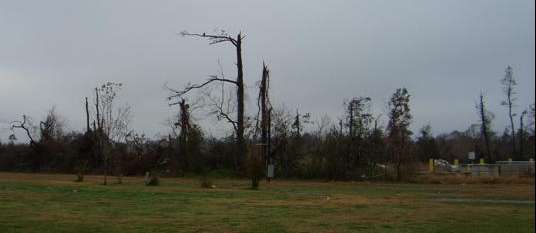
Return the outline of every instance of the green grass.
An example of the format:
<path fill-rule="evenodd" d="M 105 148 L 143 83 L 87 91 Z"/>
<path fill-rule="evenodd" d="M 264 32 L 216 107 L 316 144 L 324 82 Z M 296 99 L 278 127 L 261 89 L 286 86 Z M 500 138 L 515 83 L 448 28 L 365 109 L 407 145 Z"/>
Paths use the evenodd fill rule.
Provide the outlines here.
<path fill-rule="evenodd" d="M 0 232 L 243 232 L 446 232 L 534 232 L 534 185 L 482 185 L 478 184 L 466 185 L 388 184 L 342 182 L 276 181 L 269 184 L 261 183 L 260 190 L 248 190 L 248 180 L 219 179 L 214 181 L 216 189 L 200 189 L 197 179 L 162 179 L 160 187 L 144 187 L 142 178 L 125 178 L 124 184 L 100 185 L 100 177 L 90 175 L 83 184 L 72 182 L 75 176 L 0 173 Z M 448 200 L 464 200 L 453 202 Z M 513 200 L 519 202 L 503 202 Z"/>

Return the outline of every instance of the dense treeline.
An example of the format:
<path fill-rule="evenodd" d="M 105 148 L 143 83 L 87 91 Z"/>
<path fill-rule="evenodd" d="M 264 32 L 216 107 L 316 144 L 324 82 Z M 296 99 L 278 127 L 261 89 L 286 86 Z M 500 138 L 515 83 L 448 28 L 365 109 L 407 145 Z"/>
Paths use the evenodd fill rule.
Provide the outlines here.
<path fill-rule="evenodd" d="M 286 109 L 273 110 L 272 119 L 270 156 L 276 169 L 276 177 L 315 178 L 344 180 L 351 179 L 378 179 L 383 178 L 396 179 L 415 171 L 415 166 L 431 158 L 454 159 L 466 160 L 468 151 L 475 151 L 478 158 L 485 157 L 485 144 L 478 124 L 473 124 L 465 131 L 456 131 L 446 134 L 432 135 L 431 126 L 427 125 L 414 134 L 408 130 L 410 120 L 409 109 L 409 95 L 405 89 L 398 89 L 390 100 L 389 124 L 384 129 L 379 125 L 377 117 L 370 112 L 371 98 L 363 97 L 355 98 L 347 102 L 344 109 L 345 117 L 335 124 L 326 116 L 313 122 L 309 114 L 292 113 Z M 4 171 L 20 171 L 77 173 L 81 172 L 103 174 L 107 168 L 110 175 L 120 176 L 127 175 L 142 175 L 148 171 L 157 171 L 164 175 L 181 176 L 188 173 L 202 174 L 216 170 L 224 170 L 231 171 L 238 175 L 243 175 L 245 170 L 235 167 L 234 155 L 235 149 L 233 136 L 222 138 L 210 138 L 205 136 L 202 129 L 193 122 L 188 122 L 189 127 L 184 127 L 179 123 L 175 124 L 178 133 L 157 140 L 148 138 L 131 132 L 122 140 L 107 148 L 105 153 L 96 153 L 94 148 L 98 143 L 93 136 L 97 131 L 91 129 L 84 133 L 76 132 L 65 132 L 57 113 L 52 109 L 38 127 L 34 126 L 29 117 L 24 116 L 23 121 L 13 123 L 26 128 L 31 138 L 30 144 L 19 144 L 14 136 L 10 137 L 8 142 L 0 143 L 0 169 Z M 508 129 L 502 134 L 490 131 L 491 151 L 493 160 L 505 160 L 509 158 L 524 160 L 534 157 L 534 105 L 530 111 L 530 118 L 524 127 L 517 129 L 517 148 L 524 148 L 515 155 L 511 147 L 512 139 Z M 250 146 L 258 142 L 253 136 L 247 139 Z M 103 157 L 109 157 L 109 168 L 106 167 L 107 159 Z"/>

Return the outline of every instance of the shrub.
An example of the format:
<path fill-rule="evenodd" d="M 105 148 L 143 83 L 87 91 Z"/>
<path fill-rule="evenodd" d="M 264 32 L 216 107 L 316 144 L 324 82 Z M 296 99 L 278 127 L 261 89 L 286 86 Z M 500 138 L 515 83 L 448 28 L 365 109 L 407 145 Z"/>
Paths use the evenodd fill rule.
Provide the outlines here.
<path fill-rule="evenodd" d="M 246 163 L 246 167 L 248 176 L 251 178 L 251 188 L 254 189 L 258 189 L 259 183 L 264 174 L 264 166 L 261 155 L 262 147 L 263 146 L 255 145 L 249 151 Z"/>
<path fill-rule="evenodd" d="M 159 179 L 158 175 L 154 172 L 146 172 L 145 179 L 144 181 L 146 186 L 158 186 L 159 184 Z"/>

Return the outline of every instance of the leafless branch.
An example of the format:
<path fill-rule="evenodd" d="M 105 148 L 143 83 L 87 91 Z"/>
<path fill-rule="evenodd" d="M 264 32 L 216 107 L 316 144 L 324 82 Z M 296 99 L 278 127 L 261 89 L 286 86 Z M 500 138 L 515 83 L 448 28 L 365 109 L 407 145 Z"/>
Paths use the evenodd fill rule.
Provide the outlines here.
<path fill-rule="evenodd" d="M 218 119 L 224 119 L 228 122 L 232 124 L 234 131 L 238 130 L 238 121 L 234 120 L 231 116 L 232 113 L 235 113 L 235 111 L 232 97 L 225 98 L 225 93 L 222 88 L 222 96 L 224 96 L 220 99 L 211 95 L 210 92 L 205 93 L 206 98 L 211 102 L 210 105 L 211 105 L 213 109 L 211 112 L 216 115 Z"/>
<path fill-rule="evenodd" d="M 223 111 L 221 111 L 218 113 L 220 117 L 222 117 L 228 121 L 230 123 L 231 123 L 235 131 L 235 133 L 238 129 L 238 122 L 233 120 L 228 114 Z"/>
<path fill-rule="evenodd" d="M 237 40 L 233 38 L 226 32 L 222 30 L 221 32 L 220 30 L 220 34 L 211 34 L 201 33 L 203 34 L 195 33 L 190 33 L 186 31 L 183 31 L 179 33 L 180 35 L 184 36 L 197 37 L 206 38 L 209 40 L 209 44 L 215 44 L 223 42 L 230 42 L 235 46 L 239 45 L 237 44 Z"/>
<path fill-rule="evenodd" d="M 172 100 L 171 99 L 180 97 L 195 89 L 198 89 L 203 87 L 215 81 L 233 83 L 231 84 L 239 85 L 236 81 L 228 79 L 223 78 L 219 78 L 219 77 L 215 75 L 211 75 L 209 79 L 203 83 L 201 84 L 189 84 L 183 89 L 185 90 L 178 90 L 171 88 L 166 85 L 165 86 L 168 90 L 174 93 L 168 97 L 168 100 Z M 178 102 L 176 103 L 172 103 L 168 105 L 174 105 L 178 104 Z"/>
<path fill-rule="evenodd" d="M 27 116 L 25 115 L 23 115 L 23 121 L 12 121 L 11 124 L 11 130 L 14 130 L 15 128 L 19 128 L 24 130 L 26 133 L 30 141 L 30 145 L 35 145 L 35 142 L 30 132 L 30 130 L 26 124 L 27 124 Z"/>

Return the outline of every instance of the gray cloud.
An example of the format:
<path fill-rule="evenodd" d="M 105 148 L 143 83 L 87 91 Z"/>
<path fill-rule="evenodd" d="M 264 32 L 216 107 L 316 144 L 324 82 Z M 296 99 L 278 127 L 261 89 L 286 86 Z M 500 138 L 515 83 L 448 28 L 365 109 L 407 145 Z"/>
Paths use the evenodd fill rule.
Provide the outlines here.
<path fill-rule="evenodd" d="M 233 51 L 226 45 L 209 46 L 205 41 L 182 38 L 176 34 L 182 30 L 201 32 L 221 28 L 234 33 L 241 31 L 247 34 L 244 50 L 247 83 L 250 88 L 249 112 L 254 113 L 253 88 L 260 75 L 262 61 L 267 61 L 272 71 L 273 102 L 319 116 L 325 113 L 335 118 L 341 115 L 343 99 L 361 95 L 372 96 L 376 113 L 384 111 L 386 101 L 395 88 L 406 86 L 413 96 L 414 130 L 429 121 L 437 132 L 464 129 L 477 120 L 474 107 L 478 93 L 483 90 L 488 94 L 490 109 L 496 116 L 494 127 L 501 132 L 507 126 L 505 109 L 500 104 L 502 97 L 500 82 L 506 65 L 513 65 L 519 84 L 519 110 L 534 101 L 534 1 L 526 0 L 506 1 L 501 0 L 463 1 L 332 1 L 328 2 L 294 1 L 266 1 L 262 2 L 240 1 L 70 1 L 66 0 L 24 1 L 0 1 L 0 120 L 1 140 L 5 141 L 8 133 L 4 124 L 24 113 L 39 119 L 53 104 L 67 120 L 71 130 L 80 130 L 83 125 L 82 101 L 84 96 L 91 96 L 93 87 L 107 80 L 123 82 L 122 100 L 132 104 L 134 116 L 133 127 L 152 136 L 167 131 L 163 122 L 177 110 L 167 106 L 164 83 L 180 87 L 191 81 L 201 80 L 218 70 L 217 62 L 220 58 L 228 76 L 233 74 Z M 207 131 L 219 135 L 226 129 L 224 124 L 214 124 L 213 118 L 198 115 Z"/>

